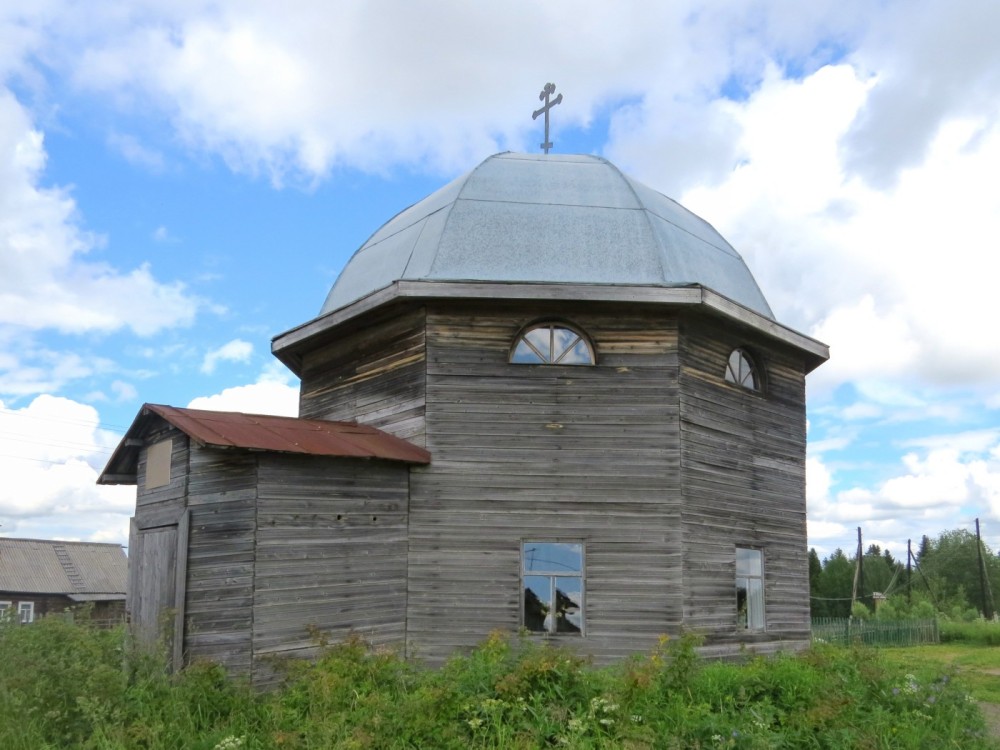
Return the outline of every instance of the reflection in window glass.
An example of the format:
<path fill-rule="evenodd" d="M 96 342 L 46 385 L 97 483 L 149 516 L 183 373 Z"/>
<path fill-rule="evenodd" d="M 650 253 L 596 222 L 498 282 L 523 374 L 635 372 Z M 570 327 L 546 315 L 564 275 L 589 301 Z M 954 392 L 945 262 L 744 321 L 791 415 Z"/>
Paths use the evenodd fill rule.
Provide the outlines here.
<path fill-rule="evenodd" d="M 730 355 L 727 365 L 725 375 L 726 381 L 739 385 L 749 390 L 757 392 L 761 390 L 759 375 L 751 357 L 743 349 L 736 349 Z"/>
<path fill-rule="evenodd" d="M 764 610 L 764 597 L 762 551 L 748 548 L 736 548 L 736 591 L 738 622 L 738 628 L 750 630 L 763 630 L 765 625 Z"/>
<path fill-rule="evenodd" d="M 583 582 L 583 545 L 579 543 L 532 542 L 522 544 L 523 624 L 528 631 L 542 633 L 582 634 L 583 628 L 584 591 Z"/>
<path fill-rule="evenodd" d="M 582 335 L 571 329 L 555 324 L 542 324 L 529 329 L 520 336 L 511 353 L 510 363 L 526 364 L 594 365 L 595 360 L 591 346 Z"/>

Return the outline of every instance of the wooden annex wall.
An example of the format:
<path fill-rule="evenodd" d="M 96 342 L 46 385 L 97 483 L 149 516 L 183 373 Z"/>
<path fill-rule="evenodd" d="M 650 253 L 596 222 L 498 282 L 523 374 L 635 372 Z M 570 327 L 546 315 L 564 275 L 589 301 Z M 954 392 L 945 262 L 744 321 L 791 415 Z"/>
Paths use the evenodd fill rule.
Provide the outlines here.
<path fill-rule="evenodd" d="M 334 459 L 261 453 L 257 511 L 257 553 L 253 617 L 254 684 L 264 684 L 274 677 L 273 658 L 314 654 L 319 631 L 334 642 L 355 633 L 372 644 L 402 644 L 405 630 L 408 465 L 386 461 Z"/>

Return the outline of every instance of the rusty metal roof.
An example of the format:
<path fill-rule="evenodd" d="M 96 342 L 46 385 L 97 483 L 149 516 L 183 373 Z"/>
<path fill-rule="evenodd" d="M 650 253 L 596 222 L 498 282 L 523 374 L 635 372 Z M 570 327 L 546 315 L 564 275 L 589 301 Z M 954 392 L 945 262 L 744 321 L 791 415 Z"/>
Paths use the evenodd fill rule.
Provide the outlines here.
<path fill-rule="evenodd" d="M 9 538 L 0 538 L 0 592 L 35 594 L 66 594 L 75 600 L 120 599 L 125 597 L 127 573 L 127 558 L 121 546 L 116 544 Z"/>
<path fill-rule="evenodd" d="M 418 464 L 430 463 L 430 453 L 407 441 L 370 426 L 347 422 L 181 408 L 154 404 L 145 404 L 109 461 L 98 480 L 100 484 L 134 483 L 141 438 L 154 416 L 161 417 L 202 446 L 224 449 L 236 449 L 351 458 L 370 458 Z"/>

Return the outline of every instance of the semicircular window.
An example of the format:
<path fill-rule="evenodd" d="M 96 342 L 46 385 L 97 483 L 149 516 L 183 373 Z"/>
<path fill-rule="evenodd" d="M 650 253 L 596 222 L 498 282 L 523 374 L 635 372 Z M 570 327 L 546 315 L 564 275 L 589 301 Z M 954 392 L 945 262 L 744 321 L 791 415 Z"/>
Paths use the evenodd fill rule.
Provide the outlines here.
<path fill-rule="evenodd" d="M 725 380 L 755 392 L 761 392 L 761 378 L 758 369 L 751 356 L 744 349 L 735 349 L 729 356 L 725 373 Z"/>
<path fill-rule="evenodd" d="M 593 349 L 583 334 L 558 323 L 543 323 L 532 327 L 521 333 L 511 351 L 509 362 L 520 364 L 582 365 L 593 365 L 595 361 Z"/>

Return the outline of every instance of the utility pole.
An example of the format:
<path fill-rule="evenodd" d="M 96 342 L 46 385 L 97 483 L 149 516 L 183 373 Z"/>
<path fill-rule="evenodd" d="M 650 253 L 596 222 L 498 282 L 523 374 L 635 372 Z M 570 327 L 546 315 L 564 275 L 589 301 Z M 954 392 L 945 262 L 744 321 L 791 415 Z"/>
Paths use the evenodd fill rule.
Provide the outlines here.
<path fill-rule="evenodd" d="M 907 604 L 908 606 L 912 605 L 912 561 L 913 557 L 911 544 L 911 540 L 908 538 L 907 545 Z"/>
<path fill-rule="evenodd" d="M 856 556 L 856 568 L 851 605 L 853 611 L 854 604 L 859 600 L 863 598 L 864 583 L 863 576 L 863 558 L 862 531 L 861 527 L 857 527 L 857 534 L 858 540 Z"/>
<path fill-rule="evenodd" d="M 985 562 L 983 554 L 983 544 L 981 538 L 979 517 L 975 521 L 980 584 L 982 603 L 982 614 L 987 619 L 992 619 L 994 615 L 992 597 L 987 574 Z"/>

